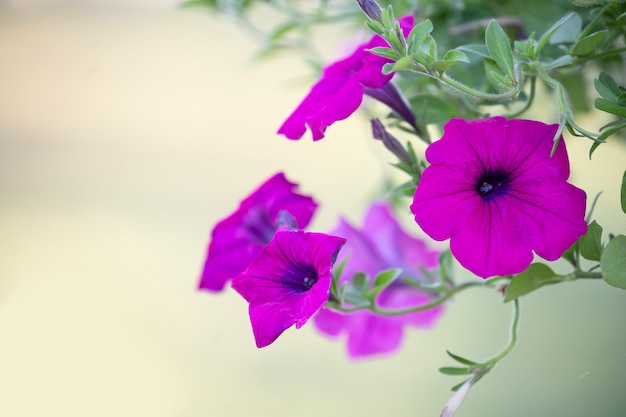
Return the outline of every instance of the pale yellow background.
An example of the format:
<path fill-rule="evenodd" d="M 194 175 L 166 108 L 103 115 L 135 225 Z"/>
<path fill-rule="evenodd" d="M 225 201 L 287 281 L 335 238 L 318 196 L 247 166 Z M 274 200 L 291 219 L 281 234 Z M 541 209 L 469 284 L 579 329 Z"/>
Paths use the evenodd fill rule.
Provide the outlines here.
<path fill-rule="evenodd" d="M 274 345 L 262 350 L 255 349 L 244 301 L 231 290 L 217 296 L 195 290 L 211 227 L 259 183 L 280 169 L 322 204 L 312 228 L 322 231 L 332 227 L 338 214 L 346 214 L 356 222 L 388 169 L 379 144 L 370 140 L 364 117 L 356 117 L 331 127 L 325 140 L 291 142 L 273 133 L 305 93 L 312 73 L 296 56 L 260 64 L 251 60 L 258 40 L 202 11 L 178 11 L 173 1 L 18 1 L 4 2 L 0 17 L 0 417 L 182 416 L 244 417 L 341 416 L 437 416 L 459 379 L 438 374 L 437 367 L 451 364 L 445 349 L 478 360 L 495 353 L 505 342 L 510 310 L 491 292 L 478 290 L 458 297 L 433 331 L 410 331 L 398 356 L 355 364 L 346 358 L 342 344 L 321 338 L 311 326 L 287 331 Z M 626 293 L 597 282 L 578 282 L 545 289 L 524 299 L 519 347 L 472 391 L 458 416 L 625 416 L 626 334 Z M 600 148 L 591 163 L 585 157 L 589 142 L 571 138 L 568 143 L 576 170 L 571 178 L 592 196 L 604 189 L 595 217 L 614 232 L 624 232 L 624 216 L 618 217 L 618 182 L 624 167 L 624 147 L 614 143 Z M 540 117 L 554 123 L 554 115 L 548 112 Z"/>

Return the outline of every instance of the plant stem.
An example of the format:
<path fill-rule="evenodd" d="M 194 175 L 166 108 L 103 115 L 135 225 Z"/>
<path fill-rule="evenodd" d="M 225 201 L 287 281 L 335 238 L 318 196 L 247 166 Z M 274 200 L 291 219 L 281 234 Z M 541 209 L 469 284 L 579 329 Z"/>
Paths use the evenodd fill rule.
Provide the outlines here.
<path fill-rule="evenodd" d="M 491 359 L 483 363 L 488 367 L 486 368 L 489 369 L 494 366 L 511 352 L 515 346 L 517 341 L 517 333 L 519 321 L 519 300 L 514 298 L 513 303 L 513 318 L 511 323 L 510 332 L 509 342 L 505 348 L 499 353 Z"/>

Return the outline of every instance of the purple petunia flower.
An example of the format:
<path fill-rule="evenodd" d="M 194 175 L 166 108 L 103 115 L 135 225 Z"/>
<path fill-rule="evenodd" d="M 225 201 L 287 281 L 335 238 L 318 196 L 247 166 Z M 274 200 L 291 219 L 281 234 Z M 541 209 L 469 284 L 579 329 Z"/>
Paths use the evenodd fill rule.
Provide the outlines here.
<path fill-rule="evenodd" d="M 323 138 L 326 128 L 336 121 L 346 119 L 360 106 L 364 92 L 364 88 L 371 88 L 376 89 L 384 87 L 392 78 L 394 74 L 383 74 L 382 69 L 385 64 L 391 62 L 389 59 L 367 52 L 366 49 L 388 46 L 385 40 L 376 35 L 368 42 L 359 46 L 353 54 L 324 68 L 321 79 L 315 84 L 302 102 L 280 127 L 277 133 L 283 134 L 290 139 L 299 139 L 305 134 L 307 125 L 315 141 Z M 399 20 L 402 29 L 406 38 L 413 25 L 413 16 L 405 16 Z"/>
<path fill-rule="evenodd" d="M 231 285 L 238 292 L 249 302 L 249 314 L 257 347 L 261 348 L 270 344 L 288 328 L 295 324 L 297 329 L 302 327 L 312 315 L 316 313 L 328 299 L 332 278 L 332 267 L 338 252 L 345 242 L 345 239 L 320 233 L 313 233 L 281 227 L 270 242 L 252 262 L 243 273 L 234 278 Z"/>
<path fill-rule="evenodd" d="M 361 230 L 355 228 L 343 219 L 333 233 L 344 237 L 348 240 L 337 261 L 347 259 L 339 284 L 350 279 L 358 272 L 367 273 L 372 280 L 378 273 L 391 268 L 398 268 L 403 270 L 401 277 L 418 280 L 422 277 L 419 267 L 432 268 L 438 264 L 439 252 L 428 248 L 424 242 L 407 234 L 402 230 L 394 217 L 388 204 L 380 202 L 372 205 L 367 213 Z M 431 327 L 443 311 L 442 305 L 431 309 L 402 316 L 381 316 L 365 310 L 344 314 L 325 308 L 321 309 L 314 318 L 315 325 L 322 333 L 334 337 L 346 332 L 348 354 L 353 358 L 361 358 L 376 354 L 389 353 L 398 349 L 402 339 L 404 326 Z M 382 308 L 397 309 L 422 305 L 433 300 L 433 295 L 403 283 L 398 280 L 385 289 L 377 298 L 377 304 Z"/>
<path fill-rule="evenodd" d="M 297 185 L 288 181 L 282 173 L 277 173 L 241 202 L 239 208 L 231 215 L 217 223 L 213 230 L 203 271 L 199 283 L 199 289 L 214 291 L 221 291 L 227 282 L 245 270 L 249 263 L 260 253 L 262 248 L 271 240 L 278 226 L 277 222 L 280 213 L 285 211 L 295 218 L 298 227 L 303 228 L 308 225 L 316 209 L 317 205 L 311 197 L 302 195 L 295 192 Z"/>
<path fill-rule="evenodd" d="M 507 120 L 501 116 L 472 122 L 453 118 L 445 125 L 443 138 L 427 147 L 426 158 L 431 164 L 424 172 L 416 191 L 411 209 L 419 226 L 436 241 L 451 238 L 450 247 L 453 254 L 462 265 L 480 277 L 513 274 L 523 271 L 533 260 L 533 252 L 548 260 L 557 260 L 586 230 L 585 216 L 586 196 L 584 191 L 568 183 L 569 165 L 564 139 L 560 139 L 554 155 L 550 155 L 558 125 L 550 125 L 528 120 Z"/>

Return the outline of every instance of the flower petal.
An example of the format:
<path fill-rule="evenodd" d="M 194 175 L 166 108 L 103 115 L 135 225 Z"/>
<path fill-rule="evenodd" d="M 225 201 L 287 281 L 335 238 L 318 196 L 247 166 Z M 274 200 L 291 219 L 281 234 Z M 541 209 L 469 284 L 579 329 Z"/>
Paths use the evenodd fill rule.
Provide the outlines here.
<path fill-rule="evenodd" d="M 331 270 L 336 255 L 346 239 L 319 233 L 309 233 L 298 230 L 279 229 L 272 240 L 251 263 L 245 271 L 233 280 L 232 287 L 249 302 L 249 312 L 257 346 L 262 347 L 271 343 L 286 329 L 295 324 L 299 329 L 328 299 L 332 277 Z"/>
<path fill-rule="evenodd" d="M 276 219 L 282 210 L 289 212 L 296 220 L 298 227 L 303 228 L 308 225 L 317 207 L 316 203 L 311 197 L 296 193 L 297 184 L 288 181 L 282 173 L 277 173 L 241 202 L 239 208 L 229 216 L 217 223 L 213 229 L 207 255 L 199 283 L 199 289 L 214 291 L 221 291 L 228 281 L 243 271 L 254 258 L 258 255 L 265 244 L 271 239 L 276 228 Z"/>

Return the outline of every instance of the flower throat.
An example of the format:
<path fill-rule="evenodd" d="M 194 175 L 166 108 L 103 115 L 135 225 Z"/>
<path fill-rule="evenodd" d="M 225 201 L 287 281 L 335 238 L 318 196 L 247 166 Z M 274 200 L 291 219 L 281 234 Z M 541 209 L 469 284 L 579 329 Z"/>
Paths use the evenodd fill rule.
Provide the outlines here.
<path fill-rule="evenodd" d="M 485 201 L 489 201 L 498 196 L 504 194 L 508 191 L 509 182 L 510 182 L 508 174 L 500 171 L 495 171 L 493 172 L 488 172 L 482 175 L 477 182 L 476 190 L 483 199 Z"/>

